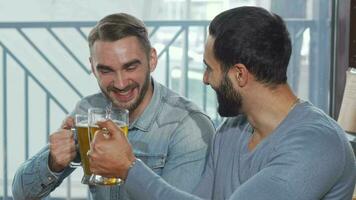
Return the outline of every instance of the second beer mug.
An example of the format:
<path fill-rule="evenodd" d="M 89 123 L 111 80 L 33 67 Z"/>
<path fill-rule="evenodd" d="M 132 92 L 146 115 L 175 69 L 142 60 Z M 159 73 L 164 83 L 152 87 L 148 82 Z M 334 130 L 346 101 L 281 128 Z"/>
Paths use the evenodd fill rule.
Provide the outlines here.
<path fill-rule="evenodd" d="M 99 128 L 97 124 L 98 121 L 102 121 L 108 119 L 112 120 L 119 127 L 124 131 L 126 137 L 128 133 L 129 115 L 129 111 L 125 109 L 121 109 L 115 108 L 114 107 L 109 109 L 97 108 L 91 108 L 88 110 L 89 128 L 89 132 L 90 140 L 92 141 L 94 137 L 95 133 Z M 90 179 L 89 184 L 98 185 L 119 185 L 123 183 L 123 182 L 124 181 L 119 178 L 112 177 L 112 178 L 105 177 L 98 175 L 92 174 Z"/>
<path fill-rule="evenodd" d="M 75 135 L 77 139 L 78 143 L 80 158 L 81 158 L 80 163 L 76 163 L 72 162 L 71 165 L 73 167 L 82 166 L 84 174 L 84 175 L 81 182 L 84 184 L 89 184 L 89 180 L 91 175 L 89 164 L 89 158 L 88 160 L 87 154 L 90 145 L 88 127 L 88 117 L 89 116 L 85 115 L 76 114 L 75 117 L 75 127 L 73 131 L 75 131 Z"/>

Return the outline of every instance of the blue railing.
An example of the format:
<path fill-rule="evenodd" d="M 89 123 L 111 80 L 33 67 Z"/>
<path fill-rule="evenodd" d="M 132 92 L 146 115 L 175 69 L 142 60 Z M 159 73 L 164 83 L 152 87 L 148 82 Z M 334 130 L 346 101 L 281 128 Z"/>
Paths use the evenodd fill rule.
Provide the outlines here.
<path fill-rule="evenodd" d="M 96 23 L 92 22 L 28 22 L 24 23 L 0 23 L 0 39 L 2 78 L 2 125 L 3 129 L 2 140 L 2 188 L 3 194 L 0 193 L 0 198 L 6 199 L 11 196 L 9 187 L 15 170 L 20 163 L 32 156 L 36 151 L 48 141 L 49 134 L 59 126 L 61 120 L 73 108 L 75 103 L 84 96 L 96 91 L 95 80 L 90 73 L 90 67 L 87 59 L 89 52 L 86 46 L 86 37 L 89 29 Z M 201 81 L 204 69 L 202 61 L 203 46 L 207 33 L 208 21 L 149 21 L 145 22 L 149 29 L 149 34 L 152 45 L 158 48 L 159 66 L 153 76 L 167 86 L 185 96 L 192 99 L 208 113 L 217 124 L 221 120 L 216 112 L 216 104 L 215 95 L 212 89 L 203 85 Z M 288 73 L 289 82 L 298 94 L 328 112 L 329 80 L 329 71 L 330 61 L 324 58 L 329 56 L 330 46 L 329 23 L 321 24 L 311 20 L 286 20 L 293 43 L 293 52 Z M 73 177 L 68 179 L 66 185 L 62 186 L 68 200 L 73 198 L 73 181 L 80 182 Z M 13 146 L 20 147 L 23 143 L 23 159 L 14 159 L 20 152 L 13 153 Z M 12 141 L 15 133 L 24 140 Z M 11 119 L 19 119 L 19 123 L 14 125 Z M 83 198 L 88 194 L 84 192 L 79 198 Z M 67 62 L 71 62 L 71 68 L 67 67 Z M 44 142 L 38 142 L 42 136 Z M 14 166 L 9 171 L 9 164 Z M 33 145 L 35 136 L 37 143 Z M 82 54 L 83 49 L 88 53 Z M 69 32 L 69 36 L 62 36 Z M 305 41 L 310 37 L 310 42 Z M 45 45 L 42 40 L 46 40 Z"/>

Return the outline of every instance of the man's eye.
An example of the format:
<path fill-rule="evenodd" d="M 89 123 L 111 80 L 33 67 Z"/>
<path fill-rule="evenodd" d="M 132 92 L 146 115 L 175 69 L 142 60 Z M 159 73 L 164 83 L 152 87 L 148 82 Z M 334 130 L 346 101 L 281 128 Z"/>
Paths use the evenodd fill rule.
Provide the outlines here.
<path fill-rule="evenodd" d="M 135 70 L 137 67 L 137 65 L 131 65 L 127 67 L 126 70 L 131 71 Z"/>
<path fill-rule="evenodd" d="M 211 70 L 211 68 L 209 66 L 205 65 L 204 66 L 205 71 L 210 72 Z"/>
<path fill-rule="evenodd" d="M 103 74 L 106 74 L 112 72 L 112 70 L 108 69 L 100 69 L 99 72 Z"/>

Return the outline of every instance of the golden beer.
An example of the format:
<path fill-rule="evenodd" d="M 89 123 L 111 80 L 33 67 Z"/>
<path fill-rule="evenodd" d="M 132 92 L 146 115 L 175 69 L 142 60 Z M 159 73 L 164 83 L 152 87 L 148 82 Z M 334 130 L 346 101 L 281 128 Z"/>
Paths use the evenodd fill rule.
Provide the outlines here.
<path fill-rule="evenodd" d="M 127 137 L 128 133 L 128 125 L 123 123 L 123 122 L 118 121 L 114 121 L 114 123 L 116 123 L 120 129 L 124 132 L 125 137 Z M 99 126 L 95 125 L 91 125 L 90 128 L 89 132 L 90 134 L 90 140 L 92 141 L 94 138 L 95 133 L 98 129 L 99 131 Z"/>
<path fill-rule="evenodd" d="M 85 175 L 89 175 L 89 177 L 92 173 L 90 171 L 89 160 L 87 154 L 90 148 L 90 143 L 88 129 L 88 125 L 86 124 L 77 124 L 76 128 L 77 130 L 77 135 L 79 147 L 79 151 L 81 159 L 81 161 L 83 169 Z"/>
<path fill-rule="evenodd" d="M 121 121 L 119 121 L 113 120 L 113 122 L 117 124 L 120 129 L 124 132 L 125 137 L 129 136 L 128 135 L 128 125 L 125 123 Z"/>
<path fill-rule="evenodd" d="M 112 185 L 121 184 L 122 180 L 118 178 L 103 178 L 103 185 Z M 123 131 L 126 138 L 128 134 L 128 125 L 123 122 L 114 120 L 112 121 L 118 125 L 118 127 L 120 127 Z M 89 128 L 89 132 L 90 140 L 92 141 L 94 138 L 96 131 L 98 131 L 100 129 L 99 126 L 95 125 L 91 125 Z"/>

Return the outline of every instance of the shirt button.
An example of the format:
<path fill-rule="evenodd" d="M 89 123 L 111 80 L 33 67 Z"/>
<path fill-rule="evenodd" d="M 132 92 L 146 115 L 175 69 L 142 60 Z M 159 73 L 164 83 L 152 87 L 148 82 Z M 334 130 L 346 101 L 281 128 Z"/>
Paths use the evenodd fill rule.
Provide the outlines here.
<path fill-rule="evenodd" d="M 50 181 L 54 180 L 53 179 L 53 178 L 49 176 L 48 179 Z"/>

